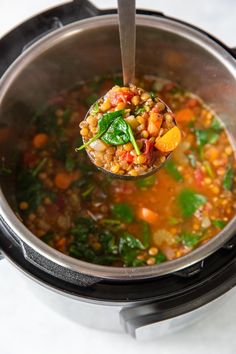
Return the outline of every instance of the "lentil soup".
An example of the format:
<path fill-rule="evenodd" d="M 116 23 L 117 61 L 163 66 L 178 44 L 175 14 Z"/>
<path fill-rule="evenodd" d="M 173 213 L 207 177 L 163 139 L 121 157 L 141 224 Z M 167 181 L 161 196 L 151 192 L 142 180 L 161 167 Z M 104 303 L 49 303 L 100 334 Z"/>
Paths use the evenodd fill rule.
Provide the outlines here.
<path fill-rule="evenodd" d="M 73 257 L 92 263 L 115 266 L 135 266 L 152 265 L 183 256 L 206 242 L 216 235 L 235 214 L 235 163 L 234 154 L 225 130 L 218 118 L 199 98 L 172 83 L 152 77 L 141 77 L 136 84 L 151 93 L 157 94 L 172 110 L 183 134 L 182 141 L 173 154 L 173 158 L 156 174 L 134 182 L 110 178 L 97 170 L 92 164 L 84 151 L 78 154 L 74 148 L 82 144 L 79 125 L 89 107 L 111 87 L 121 82 L 118 76 L 114 78 L 97 78 L 53 97 L 43 109 L 35 114 L 27 135 L 19 148 L 21 157 L 19 162 L 16 188 L 20 216 L 24 224 L 39 238 L 54 248 Z"/>
<path fill-rule="evenodd" d="M 157 97 L 155 92 L 149 92 L 130 83 L 129 87 L 121 87 L 117 85 L 110 90 L 90 108 L 88 116 L 80 124 L 81 132 L 84 144 L 75 150 L 78 151 L 86 147 L 88 153 L 95 165 L 108 171 L 119 175 L 140 176 L 150 172 L 154 169 L 160 168 L 170 154 L 179 144 L 181 140 L 181 133 L 175 122 L 173 114 L 163 101 Z"/>

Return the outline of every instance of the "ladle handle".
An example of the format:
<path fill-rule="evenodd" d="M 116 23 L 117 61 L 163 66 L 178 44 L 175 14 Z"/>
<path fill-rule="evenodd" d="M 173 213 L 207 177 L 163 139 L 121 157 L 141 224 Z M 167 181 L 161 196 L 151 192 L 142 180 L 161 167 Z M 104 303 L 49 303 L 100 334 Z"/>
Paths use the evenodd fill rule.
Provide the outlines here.
<path fill-rule="evenodd" d="M 135 4 L 135 0 L 118 0 L 119 27 L 122 63 L 123 77 L 123 82 L 126 87 L 130 83 L 134 83 L 135 75 L 135 54 L 136 38 L 135 15 L 136 11 Z"/>

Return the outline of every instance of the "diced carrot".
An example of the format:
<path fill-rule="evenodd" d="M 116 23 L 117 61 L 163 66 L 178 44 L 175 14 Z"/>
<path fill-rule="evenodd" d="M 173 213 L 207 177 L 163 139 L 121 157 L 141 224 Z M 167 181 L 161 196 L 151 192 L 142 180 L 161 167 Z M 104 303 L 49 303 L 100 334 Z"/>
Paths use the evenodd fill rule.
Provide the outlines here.
<path fill-rule="evenodd" d="M 181 110 L 176 113 L 176 119 L 177 123 L 184 122 L 190 122 L 194 117 L 194 113 L 190 108 L 186 108 Z"/>
<path fill-rule="evenodd" d="M 39 149 L 45 146 L 48 141 L 48 135 L 44 133 L 40 133 L 36 135 L 35 135 L 33 139 L 33 146 L 38 149 Z"/>
<path fill-rule="evenodd" d="M 180 129 L 176 126 L 175 126 L 172 128 L 165 134 L 161 137 L 156 139 L 155 143 L 155 147 L 162 152 L 170 152 L 174 150 L 179 144 L 181 140 L 181 134 Z"/>
<path fill-rule="evenodd" d="M 148 122 L 148 127 L 147 129 L 150 135 L 153 136 L 157 136 L 159 132 L 163 119 L 159 117 L 158 113 L 154 112 L 151 112 L 150 115 Z"/>
<path fill-rule="evenodd" d="M 56 242 L 56 246 L 59 248 L 64 248 L 66 244 L 66 239 L 67 238 L 63 237 L 61 238 Z"/>
<path fill-rule="evenodd" d="M 64 190 L 68 188 L 73 181 L 71 174 L 64 172 L 59 172 L 55 177 L 54 182 L 56 187 Z"/>
<path fill-rule="evenodd" d="M 147 222 L 147 223 L 154 224 L 158 221 L 159 217 L 157 213 L 147 208 L 142 207 L 138 212 L 138 214 L 139 218 Z"/>
<path fill-rule="evenodd" d="M 211 146 L 207 149 L 206 154 L 206 158 L 211 162 L 212 162 L 219 158 L 220 152 L 215 146 Z"/>

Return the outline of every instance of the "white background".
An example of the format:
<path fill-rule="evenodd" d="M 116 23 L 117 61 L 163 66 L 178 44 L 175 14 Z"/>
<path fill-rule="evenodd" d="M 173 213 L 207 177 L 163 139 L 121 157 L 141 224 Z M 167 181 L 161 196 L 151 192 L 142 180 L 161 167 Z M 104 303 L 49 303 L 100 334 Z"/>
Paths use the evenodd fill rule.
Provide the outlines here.
<path fill-rule="evenodd" d="M 236 337 L 235 332 L 236 310 L 236 291 L 233 289 L 233 295 L 216 313 L 179 333 L 148 343 L 139 343 L 125 335 L 107 333 L 89 329 L 75 324 L 55 313 L 41 303 L 30 292 L 18 272 L 5 260 L 0 262 L 0 354 L 102 354 L 117 354 L 122 352 L 132 354 L 146 353 L 171 354 L 231 354 L 236 353 Z M 210 32 L 230 46 L 236 46 L 236 23 L 235 19 L 236 9 L 236 0 L 200 0 L 196 1 L 182 0 L 137 0 L 138 7 L 160 10 L 169 15 L 182 19 Z M 0 37 L 35 13 L 64 2 L 57 0 L 0 0 Z M 96 0 L 92 1 L 99 7 L 103 8 L 115 6 L 116 1 L 108 0 Z"/>

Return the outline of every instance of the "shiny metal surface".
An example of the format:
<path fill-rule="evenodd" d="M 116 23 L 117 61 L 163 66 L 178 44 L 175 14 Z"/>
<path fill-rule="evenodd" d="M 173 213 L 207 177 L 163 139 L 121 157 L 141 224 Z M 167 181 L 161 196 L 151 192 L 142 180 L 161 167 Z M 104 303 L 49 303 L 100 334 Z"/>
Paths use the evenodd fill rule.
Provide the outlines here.
<path fill-rule="evenodd" d="M 163 320 L 163 313 L 160 304 L 160 313 L 159 318 L 152 321 L 148 324 L 142 325 L 139 318 L 143 316 L 142 306 L 138 305 L 134 307 L 137 311 L 137 318 L 132 322 L 123 317 L 123 313 L 130 308 L 130 304 L 122 305 L 113 303 L 111 304 L 94 303 L 79 301 L 68 294 L 55 291 L 54 289 L 45 287 L 29 278 L 24 277 L 31 292 L 41 301 L 48 306 L 50 310 L 53 310 L 74 322 L 85 326 L 103 331 L 121 333 L 125 333 L 140 341 L 153 340 L 179 331 L 193 324 L 214 313 L 224 305 L 235 292 L 230 291 L 214 300 L 200 307 L 186 313 Z M 150 313 L 150 318 L 156 313 Z"/>
<path fill-rule="evenodd" d="M 85 80 L 98 75 L 102 75 L 121 71 L 121 66 L 117 16 L 107 15 L 74 23 L 56 31 L 42 39 L 27 50 L 9 69 L 0 82 L 0 122 L 10 128 L 10 134 L 6 142 L 2 146 L 2 153 L 8 158 L 20 144 L 28 123 L 33 112 L 42 106 L 48 98 L 63 88 L 71 87 L 77 81 Z M 194 92 L 205 100 L 207 104 L 219 114 L 229 132 L 231 140 L 235 146 L 236 128 L 235 120 L 236 102 L 232 98 L 236 96 L 236 65 L 235 60 L 225 49 L 208 37 L 196 30 L 172 20 L 163 18 L 139 15 L 137 19 L 137 74 L 152 74 L 171 80 L 177 81 L 187 89 Z M 115 268 L 90 264 L 64 255 L 53 249 L 34 236 L 19 220 L 15 215 L 14 183 L 9 179 L 2 182 L 0 197 L 0 209 L 1 215 L 12 231 L 22 241 L 22 247 L 26 244 L 34 251 L 35 255 L 24 253 L 29 260 L 37 262 L 36 258 L 41 256 L 65 269 L 100 278 L 124 280 L 132 280 L 150 278 L 174 272 L 198 262 L 215 251 L 231 237 L 235 231 L 236 217 L 213 239 L 190 254 L 176 260 L 155 266 L 136 268 Z"/>
<path fill-rule="evenodd" d="M 135 4 L 135 0 L 129 0 L 127 3 L 127 0 L 118 0 L 119 29 L 120 37 L 120 41 L 122 62 L 123 80 L 124 86 L 128 86 L 130 83 L 134 83 L 135 75 L 135 56 L 136 38 L 135 15 L 136 11 Z"/>
<path fill-rule="evenodd" d="M 137 327 L 134 331 L 128 332 L 130 334 L 138 341 L 143 341 L 152 340 L 156 338 L 160 338 L 166 335 L 172 334 L 182 330 L 204 319 L 205 317 L 210 316 L 217 312 L 225 303 L 230 297 L 232 292 L 228 292 L 228 293 L 205 305 L 195 310 L 189 312 L 182 315 L 171 318 L 167 320 L 162 321 L 160 317 L 160 322 L 155 322 L 146 326 Z"/>

